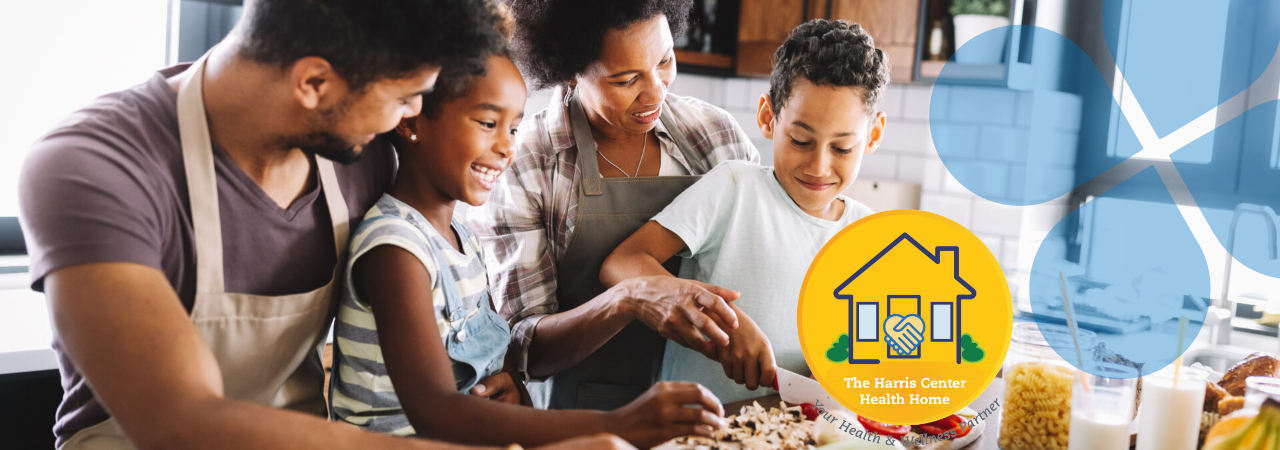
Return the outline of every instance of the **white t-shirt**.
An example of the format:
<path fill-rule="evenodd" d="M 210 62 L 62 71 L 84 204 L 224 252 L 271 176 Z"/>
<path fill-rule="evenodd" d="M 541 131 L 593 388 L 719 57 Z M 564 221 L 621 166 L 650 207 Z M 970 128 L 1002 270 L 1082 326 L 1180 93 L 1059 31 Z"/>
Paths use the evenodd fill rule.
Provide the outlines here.
<path fill-rule="evenodd" d="M 681 237 L 688 248 L 679 255 L 684 258 L 680 276 L 742 292 L 735 304 L 756 322 L 771 342 L 778 366 L 803 374 L 809 373 L 800 347 L 797 328 L 797 301 L 803 280 L 813 259 L 830 238 L 852 222 L 873 213 L 868 207 L 843 195 L 836 197 L 846 205 L 842 217 L 834 221 L 819 219 L 802 211 L 779 184 L 772 169 L 741 161 L 728 161 L 719 165 L 679 196 L 652 220 Z M 721 365 L 692 350 L 668 343 L 664 357 L 661 379 L 699 382 L 711 390 L 724 403 L 761 396 L 766 392 L 749 390 L 724 375 Z"/>

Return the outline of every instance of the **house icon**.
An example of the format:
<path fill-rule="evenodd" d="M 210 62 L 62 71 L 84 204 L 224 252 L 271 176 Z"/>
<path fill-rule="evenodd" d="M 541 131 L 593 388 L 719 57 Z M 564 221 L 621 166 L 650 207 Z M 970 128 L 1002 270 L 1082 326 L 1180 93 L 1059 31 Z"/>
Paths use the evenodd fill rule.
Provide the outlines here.
<path fill-rule="evenodd" d="M 861 267 L 834 290 L 835 299 L 848 301 L 849 364 L 880 364 L 879 354 L 889 359 L 920 359 L 928 353 L 935 359 L 946 352 L 945 348 L 954 345 L 955 364 L 961 363 L 961 301 L 975 298 L 977 291 L 959 276 L 959 246 L 938 246 L 932 253 L 907 233 L 903 233 Z M 918 330 L 919 345 L 912 348 L 893 345 L 894 339 L 886 335 L 895 331 L 881 325 L 886 319 L 895 320 L 917 314 L 924 324 L 924 330 Z"/>

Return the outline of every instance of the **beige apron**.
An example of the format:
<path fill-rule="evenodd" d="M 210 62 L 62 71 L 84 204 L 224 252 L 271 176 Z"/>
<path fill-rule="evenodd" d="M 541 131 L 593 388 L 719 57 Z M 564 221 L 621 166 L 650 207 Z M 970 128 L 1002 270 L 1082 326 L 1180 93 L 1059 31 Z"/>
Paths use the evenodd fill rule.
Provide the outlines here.
<path fill-rule="evenodd" d="M 325 416 L 327 412 L 322 390 L 324 374 L 320 358 L 333 312 L 337 267 L 341 267 L 349 230 L 349 213 L 335 174 L 332 162 L 319 157 L 315 158 L 321 186 L 329 210 L 338 262 L 330 283 L 311 292 L 280 296 L 260 296 L 225 292 L 222 237 L 214 158 L 202 94 L 202 85 L 206 55 L 190 67 L 192 75 L 179 86 L 177 109 L 196 249 L 196 296 L 191 315 L 192 321 L 213 353 L 221 370 L 226 398 Z M 134 450 L 113 418 L 102 423 L 79 431 L 62 446 L 61 450 Z"/>

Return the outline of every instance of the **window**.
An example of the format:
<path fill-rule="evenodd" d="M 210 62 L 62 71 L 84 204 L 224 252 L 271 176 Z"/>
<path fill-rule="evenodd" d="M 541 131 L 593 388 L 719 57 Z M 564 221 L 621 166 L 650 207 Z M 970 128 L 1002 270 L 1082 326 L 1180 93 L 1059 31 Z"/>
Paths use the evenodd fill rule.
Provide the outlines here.
<path fill-rule="evenodd" d="M 875 302 L 860 302 L 856 303 L 857 321 L 856 342 L 878 342 L 879 318 L 878 310 L 879 304 Z"/>
<path fill-rule="evenodd" d="M 0 75 L 0 109 L 0 185 L 0 217 L 18 216 L 17 181 L 22 163 L 31 144 L 69 114 L 98 96 L 143 82 L 166 64 L 170 2 L 159 0 L 60 0 L 56 1 L 17 1 L 0 3 L 0 61 L 4 61 L 5 69 Z"/>
<path fill-rule="evenodd" d="M 954 320 L 952 311 L 953 305 L 951 302 L 932 302 L 931 307 L 930 325 L 931 331 L 931 341 L 936 342 L 951 342 L 953 339 L 952 328 L 952 324 Z"/>

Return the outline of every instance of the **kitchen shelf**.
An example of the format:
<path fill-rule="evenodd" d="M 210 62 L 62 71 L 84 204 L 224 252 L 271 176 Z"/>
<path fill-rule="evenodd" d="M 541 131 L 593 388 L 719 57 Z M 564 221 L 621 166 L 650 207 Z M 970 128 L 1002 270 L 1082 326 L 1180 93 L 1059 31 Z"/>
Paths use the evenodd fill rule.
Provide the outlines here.
<path fill-rule="evenodd" d="M 731 70 L 734 68 L 734 59 L 732 56 L 709 53 L 696 52 L 686 50 L 676 49 L 674 52 L 678 64 L 687 64 L 711 68 Z"/>

